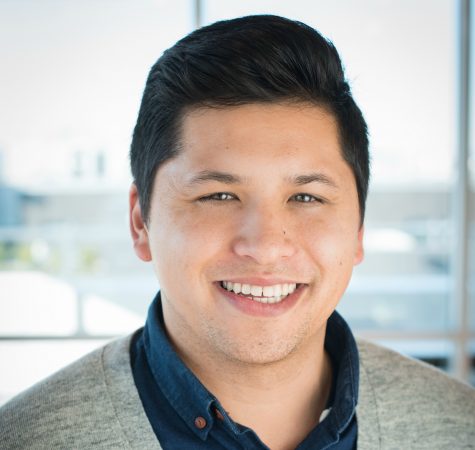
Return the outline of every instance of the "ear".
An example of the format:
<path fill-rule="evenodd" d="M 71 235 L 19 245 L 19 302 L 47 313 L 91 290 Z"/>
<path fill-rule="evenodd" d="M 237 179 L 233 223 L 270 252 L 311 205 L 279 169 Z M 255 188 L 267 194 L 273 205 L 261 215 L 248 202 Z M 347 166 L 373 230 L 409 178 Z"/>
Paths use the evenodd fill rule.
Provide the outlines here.
<path fill-rule="evenodd" d="M 139 258 L 147 262 L 152 260 L 151 255 L 147 228 L 142 216 L 138 193 L 135 183 L 133 183 L 129 191 L 129 216 L 130 230 L 134 246 L 135 252 Z"/>
<path fill-rule="evenodd" d="M 364 232 L 364 225 L 361 225 L 361 226 L 358 232 L 357 241 L 357 245 L 354 258 L 354 265 L 358 265 L 359 264 L 363 261 L 364 257 L 364 248 L 363 244 Z"/>

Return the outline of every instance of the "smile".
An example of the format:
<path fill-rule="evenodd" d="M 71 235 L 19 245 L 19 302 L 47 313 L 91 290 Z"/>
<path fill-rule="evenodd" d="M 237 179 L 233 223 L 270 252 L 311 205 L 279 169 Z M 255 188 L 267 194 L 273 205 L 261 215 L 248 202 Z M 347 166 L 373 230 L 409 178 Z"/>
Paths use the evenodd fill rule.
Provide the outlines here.
<path fill-rule="evenodd" d="M 299 285 L 295 283 L 279 284 L 268 286 L 263 286 L 240 283 L 236 283 L 229 281 L 222 281 L 220 284 L 222 288 L 256 302 L 263 303 L 279 303 L 296 290 Z"/>

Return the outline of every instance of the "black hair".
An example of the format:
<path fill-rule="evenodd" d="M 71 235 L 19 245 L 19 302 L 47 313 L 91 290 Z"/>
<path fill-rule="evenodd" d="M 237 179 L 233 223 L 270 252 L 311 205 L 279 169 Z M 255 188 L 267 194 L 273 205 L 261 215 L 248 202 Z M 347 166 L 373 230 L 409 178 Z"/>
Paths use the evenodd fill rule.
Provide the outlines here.
<path fill-rule="evenodd" d="M 143 219 L 148 222 L 153 184 L 157 170 L 162 163 L 176 155 L 180 148 L 180 125 L 185 113 L 195 107 L 222 107 L 256 103 L 300 102 L 313 104 L 324 108 L 334 116 L 337 122 L 342 154 L 354 174 L 359 200 L 361 223 L 363 223 L 369 178 L 369 160 L 367 127 L 363 115 L 353 99 L 338 53 L 333 44 L 312 28 L 303 23 L 272 15 L 256 15 L 218 22 L 195 30 L 164 52 L 151 69 L 146 84 L 136 125 L 134 130 L 130 153 L 132 174 L 138 191 Z"/>

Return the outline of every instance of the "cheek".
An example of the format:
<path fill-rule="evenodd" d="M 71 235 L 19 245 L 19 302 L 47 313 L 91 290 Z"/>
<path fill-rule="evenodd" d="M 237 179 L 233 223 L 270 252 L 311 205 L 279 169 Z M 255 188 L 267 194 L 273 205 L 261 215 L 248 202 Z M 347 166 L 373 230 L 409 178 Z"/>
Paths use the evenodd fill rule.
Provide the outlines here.
<path fill-rule="evenodd" d="M 341 277 L 341 271 L 349 270 L 350 275 L 353 266 L 354 258 L 357 248 L 357 229 L 353 230 L 346 226 L 340 221 L 319 221 L 312 225 L 304 227 L 300 230 L 300 234 L 311 257 L 323 272 L 334 271 L 335 275 L 339 273 Z"/>
<path fill-rule="evenodd" d="M 151 249 L 155 266 L 160 278 L 164 278 L 164 274 L 168 275 L 174 271 L 181 273 L 187 273 L 186 278 L 189 279 L 200 273 L 207 261 L 223 249 L 224 242 L 226 238 L 226 225 L 221 221 L 209 214 L 190 214 L 184 209 L 170 210 L 166 213 L 164 208 L 163 213 L 156 216 L 154 222 L 153 232 L 150 236 Z"/>

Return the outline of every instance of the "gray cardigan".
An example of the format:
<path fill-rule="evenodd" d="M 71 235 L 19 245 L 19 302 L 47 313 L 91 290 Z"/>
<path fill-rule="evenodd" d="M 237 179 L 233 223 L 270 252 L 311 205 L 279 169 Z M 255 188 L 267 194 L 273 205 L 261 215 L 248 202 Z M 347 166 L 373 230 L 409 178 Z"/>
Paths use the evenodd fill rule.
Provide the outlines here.
<path fill-rule="evenodd" d="M 135 386 L 130 366 L 129 352 L 130 336 L 115 341 L 89 354 L 16 397 L 0 409 L 0 449 L 62 449 L 157 449 L 161 448 L 148 421 Z M 475 390 L 422 363 L 411 360 L 391 351 L 363 341 L 358 341 L 360 356 L 360 388 L 357 412 L 358 430 L 358 449 L 462 449 L 475 448 Z"/>

